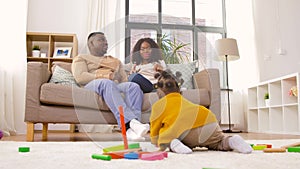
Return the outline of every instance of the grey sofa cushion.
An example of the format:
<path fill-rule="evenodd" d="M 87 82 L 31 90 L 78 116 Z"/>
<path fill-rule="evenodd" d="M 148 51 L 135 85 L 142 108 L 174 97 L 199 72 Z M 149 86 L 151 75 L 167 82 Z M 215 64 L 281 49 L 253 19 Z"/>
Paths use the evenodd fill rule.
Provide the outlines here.
<path fill-rule="evenodd" d="M 103 101 L 101 97 L 94 92 L 87 90 L 83 88 L 68 86 L 59 84 L 49 83 L 44 83 L 41 87 L 40 97 L 40 101 L 45 104 L 57 105 L 68 106 L 82 107 L 96 109 L 104 110 L 108 111 L 109 109 L 105 102 Z"/>
<path fill-rule="evenodd" d="M 53 71 L 51 78 L 50 77 L 49 83 L 52 83 L 66 85 L 73 85 L 79 87 L 79 86 L 75 80 L 71 72 L 57 65 L 56 65 Z"/>
<path fill-rule="evenodd" d="M 193 83 L 193 79 L 192 77 L 195 72 L 196 66 L 197 61 L 194 61 L 194 62 L 178 64 L 168 64 L 167 67 L 169 69 L 174 73 L 179 72 L 181 72 L 182 76 L 182 78 L 184 81 L 183 85 L 182 83 L 182 88 L 188 89 L 192 89 L 194 88 Z"/>

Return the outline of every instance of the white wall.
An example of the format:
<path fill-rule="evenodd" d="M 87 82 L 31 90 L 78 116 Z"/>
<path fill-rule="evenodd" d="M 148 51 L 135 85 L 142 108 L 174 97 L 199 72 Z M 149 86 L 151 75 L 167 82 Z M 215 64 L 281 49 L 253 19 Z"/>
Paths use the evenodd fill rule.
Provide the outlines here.
<path fill-rule="evenodd" d="M 260 81 L 263 81 L 282 76 L 288 74 L 300 71 L 299 47 L 299 43 L 296 39 L 300 39 L 300 19 L 299 21 L 300 11 L 299 9 L 300 5 L 300 0 L 253 0 L 254 11 L 255 31 L 257 47 L 257 55 L 260 79 Z M 287 53 L 283 55 L 279 55 L 278 50 L 282 49 Z"/>
<path fill-rule="evenodd" d="M 78 39 L 78 53 L 83 54 L 88 53 L 87 45 L 86 42 L 88 34 L 92 31 L 101 31 L 105 33 L 109 44 L 108 53 L 123 60 L 125 58 L 123 50 L 124 51 L 125 30 L 123 30 L 124 25 L 125 7 L 125 1 L 119 2 L 119 0 L 100 0 L 102 1 L 94 0 L 28 0 L 29 2 L 27 31 L 36 32 L 72 33 L 76 34 Z M 102 4 L 106 7 L 99 9 L 103 11 L 97 11 L 91 6 L 96 5 L 101 5 Z M 98 15 L 98 13 L 105 15 L 105 19 L 101 20 Z M 98 19 L 102 22 L 95 24 L 93 19 Z"/>
<path fill-rule="evenodd" d="M 89 0 L 28 0 L 28 12 L 27 31 L 32 32 L 43 32 L 66 33 L 71 33 L 77 34 L 78 42 L 78 53 L 86 53 L 86 42 L 88 31 L 87 33 L 88 5 Z"/>

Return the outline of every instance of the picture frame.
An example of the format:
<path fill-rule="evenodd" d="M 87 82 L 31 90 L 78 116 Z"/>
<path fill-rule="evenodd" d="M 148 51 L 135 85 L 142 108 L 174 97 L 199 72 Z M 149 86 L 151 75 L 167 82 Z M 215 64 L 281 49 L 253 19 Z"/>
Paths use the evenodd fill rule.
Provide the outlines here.
<path fill-rule="evenodd" d="M 72 47 L 55 47 L 54 54 L 53 53 L 53 58 L 70 58 L 71 56 L 72 51 Z"/>

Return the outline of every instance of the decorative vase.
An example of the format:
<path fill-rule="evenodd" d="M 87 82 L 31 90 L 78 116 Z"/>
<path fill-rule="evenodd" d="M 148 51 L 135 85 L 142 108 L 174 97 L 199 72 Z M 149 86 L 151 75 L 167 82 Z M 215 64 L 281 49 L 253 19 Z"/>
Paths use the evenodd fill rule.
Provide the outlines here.
<path fill-rule="evenodd" d="M 39 57 L 40 55 L 40 50 L 33 50 L 32 52 L 32 56 L 35 57 Z"/>
<path fill-rule="evenodd" d="M 265 99 L 265 106 L 268 107 L 270 106 L 270 99 Z"/>

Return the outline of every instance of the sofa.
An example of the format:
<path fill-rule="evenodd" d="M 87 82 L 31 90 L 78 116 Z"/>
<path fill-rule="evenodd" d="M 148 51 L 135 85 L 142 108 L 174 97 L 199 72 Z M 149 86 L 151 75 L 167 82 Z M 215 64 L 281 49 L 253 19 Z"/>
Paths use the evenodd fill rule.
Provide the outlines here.
<path fill-rule="evenodd" d="M 25 118 L 24 120 L 27 124 L 27 141 L 34 141 L 34 125 L 40 123 L 43 125 L 42 130 L 42 140 L 47 141 L 48 125 L 49 124 L 117 124 L 116 119 L 100 96 L 93 92 L 77 86 L 75 85 L 68 85 L 50 82 L 53 75 L 49 69 L 47 63 L 37 62 L 27 62 L 27 82 L 26 91 Z M 206 69 L 192 74 L 192 79 L 194 87 L 193 89 L 186 89 L 182 91 L 183 96 L 194 103 L 202 105 L 208 108 L 214 113 L 220 122 L 220 79 L 218 69 Z M 151 105 L 159 99 L 156 92 L 144 94 L 142 109 L 142 123 L 148 123 L 151 112 Z M 63 62 L 58 62 L 53 64 L 71 72 L 71 63 Z"/>

